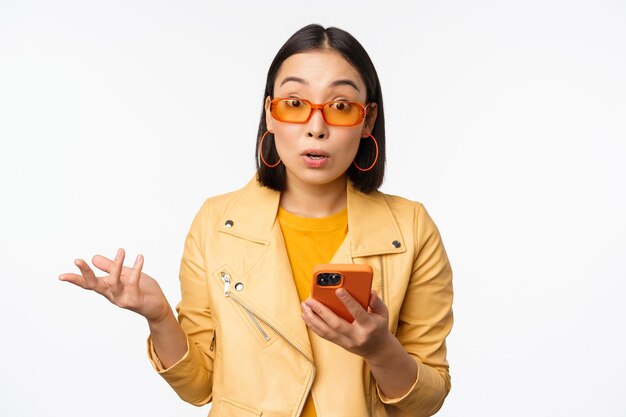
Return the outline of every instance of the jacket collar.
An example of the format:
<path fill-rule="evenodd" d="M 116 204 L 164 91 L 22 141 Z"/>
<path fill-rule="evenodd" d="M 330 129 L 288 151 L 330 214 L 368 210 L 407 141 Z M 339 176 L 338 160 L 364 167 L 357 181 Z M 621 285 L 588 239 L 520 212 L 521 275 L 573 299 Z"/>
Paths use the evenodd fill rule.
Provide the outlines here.
<path fill-rule="evenodd" d="M 353 257 L 369 256 L 382 254 L 401 253 L 406 251 L 405 243 L 396 220 L 387 203 L 383 193 L 376 191 L 369 194 L 365 194 L 355 189 L 351 181 L 347 181 L 348 234 L 350 242 L 350 251 Z M 271 238 L 274 225 L 276 220 L 281 193 L 260 185 L 255 175 L 236 195 L 232 203 L 226 211 L 218 226 L 219 231 L 254 242 L 267 245 Z"/>

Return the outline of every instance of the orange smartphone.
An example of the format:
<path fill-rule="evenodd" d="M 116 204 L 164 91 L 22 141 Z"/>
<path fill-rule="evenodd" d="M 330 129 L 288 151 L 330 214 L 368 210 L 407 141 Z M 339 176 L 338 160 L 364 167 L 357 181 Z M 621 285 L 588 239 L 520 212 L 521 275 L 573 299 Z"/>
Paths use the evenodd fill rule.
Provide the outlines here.
<path fill-rule="evenodd" d="M 373 271 L 369 265 L 361 264 L 318 264 L 313 269 L 313 279 L 311 297 L 329 307 L 333 312 L 347 321 L 351 323 L 355 320 L 337 296 L 334 292 L 339 288 L 343 288 L 350 293 L 352 297 L 356 299 L 367 312 L 372 283 Z"/>

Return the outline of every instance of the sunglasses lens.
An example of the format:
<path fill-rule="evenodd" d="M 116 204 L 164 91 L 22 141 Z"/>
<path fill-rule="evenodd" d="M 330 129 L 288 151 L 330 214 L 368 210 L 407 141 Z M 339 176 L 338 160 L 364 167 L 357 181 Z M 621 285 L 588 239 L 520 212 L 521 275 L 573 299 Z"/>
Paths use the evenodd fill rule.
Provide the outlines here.
<path fill-rule="evenodd" d="M 300 123 L 307 121 L 312 110 L 311 106 L 308 102 L 294 98 L 277 99 L 272 105 L 271 109 L 271 113 L 274 118 L 283 122 Z M 338 101 L 333 101 L 325 104 L 323 108 L 324 117 L 327 124 L 338 126 L 352 126 L 357 124 L 362 120 L 361 107 L 353 103 Z"/>
<path fill-rule="evenodd" d="M 359 108 L 355 105 L 347 102 L 336 101 L 327 103 L 326 104 L 323 109 L 327 123 L 334 125 L 343 125 L 348 126 L 356 124 L 360 121 L 361 117 Z"/>
<path fill-rule="evenodd" d="M 276 102 L 271 112 L 274 117 L 279 120 L 285 122 L 294 122 L 298 123 L 306 121 L 312 108 L 304 101 L 296 99 L 284 99 Z"/>

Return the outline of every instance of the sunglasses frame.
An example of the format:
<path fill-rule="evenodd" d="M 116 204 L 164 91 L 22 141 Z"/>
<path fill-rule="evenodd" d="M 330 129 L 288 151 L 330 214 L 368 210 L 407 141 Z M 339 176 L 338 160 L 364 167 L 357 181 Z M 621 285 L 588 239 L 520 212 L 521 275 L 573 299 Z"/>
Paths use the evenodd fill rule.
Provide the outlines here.
<path fill-rule="evenodd" d="M 332 126 L 348 127 L 357 125 L 365 119 L 369 107 L 371 103 L 369 103 L 365 106 L 362 104 L 357 102 L 333 100 L 320 104 L 313 103 L 306 99 L 291 97 L 278 97 L 271 100 L 270 107 L 270 113 L 274 119 L 286 123 L 293 123 L 300 124 L 307 123 L 316 109 L 320 109 L 325 123 Z M 340 125 L 327 122 L 323 109 L 328 103 L 343 103 L 355 105 L 359 108 L 359 118 L 355 123 L 347 125 L 341 124 Z M 275 113 L 276 105 L 278 102 L 284 100 L 298 100 L 307 103 L 311 108 L 310 112 L 306 120 L 301 122 L 285 121 L 278 117 Z"/>

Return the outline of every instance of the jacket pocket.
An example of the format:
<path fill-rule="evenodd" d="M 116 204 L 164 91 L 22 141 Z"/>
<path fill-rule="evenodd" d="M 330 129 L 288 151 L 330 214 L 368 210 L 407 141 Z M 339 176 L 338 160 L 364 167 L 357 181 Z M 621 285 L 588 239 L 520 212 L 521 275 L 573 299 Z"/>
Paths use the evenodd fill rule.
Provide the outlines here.
<path fill-rule="evenodd" d="M 276 338 L 271 336 L 270 330 L 263 326 L 262 325 L 260 320 L 249 310 L 237 300 L 231 297 L 233 304 L 239 315 L 253 334 L 254 336 L 264 348 L 275 342 Z"/>
<path fill-rule="evenodd" d="M 262 412 L 258 410 L 238 403 L 234 401 L 230 400 L 226 398 L 222 398 L 219 404 L 219 408 L 220 407 L 218 416 L 223 417 L 260 417 L 262 414 Z"/>
<path fill-rule="evenodd" d="M 236 288 L 236 284 L 233 284 L 233 275 L 226 267 L 222 267 L 214 275 L 224 284 L 224 295 L 232 305 L 235 310 L 242 320 L 250 330 L 255 339 L 265 348 L 272 344 L 276 339 L 276 337 L 272 337 L 270 330 L 262 325 L 262 321 L 256 317 L 256 316 L 245 304 L 232 290 L 232 286 Z"/>

